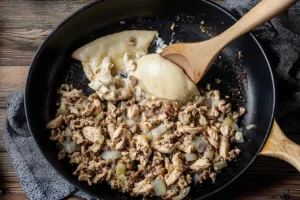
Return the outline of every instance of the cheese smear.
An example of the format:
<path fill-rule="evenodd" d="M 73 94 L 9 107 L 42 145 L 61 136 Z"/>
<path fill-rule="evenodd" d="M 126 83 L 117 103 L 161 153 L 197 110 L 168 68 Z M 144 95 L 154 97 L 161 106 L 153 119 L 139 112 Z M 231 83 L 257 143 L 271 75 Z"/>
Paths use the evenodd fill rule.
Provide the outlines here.
<path fill-rule="evenodd" d="M 138 79 L 138 83 L 141 88 L 144 92 L 148 93 L 160 98 L 177 101 L 185 102 L 191 99 L 196 95 L 200 95 L 197 87 L 189 78 L 180 67 L 168 60 L 162 57 L 158 54 L 149 54 L 142 57 L 137 60 L 137 68 L 134 74 Z"/>

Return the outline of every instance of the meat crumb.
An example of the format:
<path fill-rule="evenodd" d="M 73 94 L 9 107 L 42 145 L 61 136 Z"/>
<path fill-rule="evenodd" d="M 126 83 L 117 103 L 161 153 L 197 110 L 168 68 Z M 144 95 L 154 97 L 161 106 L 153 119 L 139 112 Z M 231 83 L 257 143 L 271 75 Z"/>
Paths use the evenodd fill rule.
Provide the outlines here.
<path fill-rule="evenodd" d="M 176 26 L 175 23 L 172 23 L 171 27 L 170 28 L 173 32 Z"/>
<path fill-rule="evenodd" d="M 238 51 L 238 59 L 241 60 L 242 60 L 244 56 L 243 57 L 242 51 Z"/>

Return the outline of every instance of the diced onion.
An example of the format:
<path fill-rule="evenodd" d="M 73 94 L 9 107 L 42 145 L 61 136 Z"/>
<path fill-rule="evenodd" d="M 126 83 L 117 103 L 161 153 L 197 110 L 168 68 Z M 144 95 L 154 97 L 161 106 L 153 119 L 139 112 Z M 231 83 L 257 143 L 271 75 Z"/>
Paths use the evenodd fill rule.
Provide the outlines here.
<path fill-rule="evenodd" d="M 239 143 L 243 143 L 244 141 L 243 135 L 242 132 L 236 132 L 235 134 L 235 138 L 238 144 Z"/>
<path fill-rule="evenodd" d="M 192 140 L 192 145 L 193 145 L 195 149 L 197 149 L 200 143 L 200 137 L 197 136 L 193 138 L 195 139 Z"/>
<path fill-rule="evenodd" d="M 104 117 L 104 113 L 102 112 L 101 112 L 94 118 L 98 121 L 101 121 Z"/>
<path fill-rule="evenodd" d="M 127 120 L 126 121 L 127 126 L 128 125 L 132 125 L 136 124 L 136 121 L 132 120 L 133 119 L 129 119 Z"/>
<path fill-rule="evenodd" d="M 199 174 L 197 173 L 193 175 L 193 180 L 194 184 L 197 184 L 199 181 Z"/>
<path fill-rule="evenodd" d="M 145 133 L 146 138 L 150 141 L 151 140 L 153 140 L 153 136 L 151 132 L 147 132 L 149 133 Z"/>
<path fill-rule="evenodd" d="M 194 95 L 194 100 L 197 101 L 199 100 L 201 96 L 197 95 L 195 97 Z"/>
<path fill-rule="evenodd" d="M 136 156 L 137 155 L 133 152 L 130 152 L 129 155 L 130 160 L 133 160 L 131 161 L 135 160 Z"/>
<path fill-rule="evenodd" d="M 146 99 L 151 97 L 152 96 L 147 93 L 142 92 L 142 97 L 146 98 Z"/>
<path fill-rule="evenodd" d="M 205 138 L 201 137 L 200 143 L 197 149 L 198 152 L 202 153 L 204 151 L 208 144 L 208 142 Z"/>
<path fill-rule="evenodd" d="M 65 135 L 68 137 L 72 137 L 73 135 L 73 133 L 72 133 L 70 128 L 68 127 L 66 127 L 65 131 Z"/>
<path fill-rule="evenodd" d="M 152 181 L 152 184 L 154 188 L 154 190 L 157 196 L 161 196 L 165 194 L 166 194 L 167 190 L 167 188 L 164 180 L 162 179 L 156 179 Z"/>
<path fill-rule="evenodd" d="M 151 130 L 152 136 L 153 134 L 153 139 L 158 140 L 159 140 L 163 133 L 164 133 L 168 130 L 167 129 L 164 124 L 162 124 L 157 127 Z"/>
<path fill-rule="evenodd" d="M 124 183 L 125 183 L 127 179 L 125 175 L 123 174 L 122 173 L 119 177 L 119 180 Z"/>
<path fill-rule="evenodd" d="M 234 130 L 238 131 L 239 129 L 238 125 L 236 124 L 238 123 L 233 122 L 231 126 Z"/>
<path fill-rule="evenodd" d="M 208 144 L 208 142 L 205 138 L 196 136 L 192 141 L 192 144 L 197 151 L 199 152 L 203 152 L 207 146 Z"/>
<path fill-rule="evenodd" d="M 214 151 L 212 150 L 207 150 L 209 151 L 205 151 L 203 157 L 208 159 L 209 160 L 213 160 L 214 156 Z"/>
<path fill-rule="evenodd" d="M 212 102 L 212 106 L 219 106 L 220 102 L 220 100 L 213 100 Z"/>
<path fill-rule="evenodd" d="M 129 119 L 127 115 L 124 113 L 120 116 L 126 121 Z"/>
<path fill-rule="evenodd" d="M 96 143 L 102 144 L 104 142 L 105 138 L 103 135 L 99 135 L 101 136 L 95 140 L 95 144 Z"/>
<path fill-rule="evenodd" d="M 254 124 L 250 124 L 246 126 L 246 129 L 249 130 L 255 127 L 255 125 Z"/>
<path fill-rule="evenodd" d="M 189 153 L 185 154 L 185 159 L 188 161 L 193 161 L 197 160 L 197 155 L 194 153 Z"/>
<path fill-rule="evenodd" d="M 170 135 L 174 133 L 170 130 L 168 130 L 163 134 Z"/>
<path fill-rule="evenodd" d="M 139 100 L 140 100 L 140 99 L 142 95 L 142 91 L 140 87 L 138 86 L 137 86 L 135 91 L 136 99 Z"/>
<path fill-rule="evenodd" d="M 226 117 L 223 122 L 222 125 L 225 126 L 226 126 L 226 125 L 231 127 L 233 123 L 233 120 L 230 118 Z"/>
<path fill-rule="evenodd" d="M 190 191 L 190 187 L 188 187 L 180 191 L 179 195 L 171 199 L 174 200 L 181 200 L 187 196 L 187 195 Z"/>
<path fill-rule="evenodd" d="M 126 172 L 126 166 L 122 163 L 118 163 L 116 166 L 116 174 L 119 175 L 123 174 L 123 176 Z"/>
<path fill-rule="evenodd" d="M 105 160 L 115 160 L 122 157 L 122 154 L 118 151 L 113 151 L 115 150 L 109 151 L 111 150 L 108 150 L 104 151 L 101 155 L 101 157 Z"/>
<path fill-rule="evenodd" d="M 66 143 L 70 143 L 71 142 L 71 138 L 70 137 L 66 137 L 65 142 Z"/>
<path fill-rule="evenodd" d="M 76 142 L 72 141 L 69 143 L 65 143 L 64 145 L 64 149 L 68 154 L 69 152 L 69 154 L 74 152 L 75 150 L 75 143 Z"/>
<path fill-rule="evenodd" d="M 227 162 L 225 161 L 220 161 L 215 163 L 213 164 L 215 165 L 213 165 L 216 171 L 217 170 L 221 170 L 223 168 L 227 167 Z"/>
<path fill-rule="evenodd" d="M 59 108 L 57 111 L 58 114 L 63 115 L 67 114 L 68 112 L 68 110 L 67 109 Z"/>

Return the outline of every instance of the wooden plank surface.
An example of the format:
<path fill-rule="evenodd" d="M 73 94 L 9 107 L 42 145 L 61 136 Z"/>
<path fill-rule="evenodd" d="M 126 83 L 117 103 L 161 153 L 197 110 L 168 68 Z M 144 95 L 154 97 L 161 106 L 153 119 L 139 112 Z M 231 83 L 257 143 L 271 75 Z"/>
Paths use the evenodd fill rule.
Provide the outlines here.
<path fill-rule="evenodd" d="M 13 0 L 0 0 L 0 187 L 3 192 L 0 197 L 0 199 L 7 200 L 13 199 L 18 200 L 28 199 L 24 193 L 20 185 L 15 171 L 5 150 L 2 138 L 3 126 L 6 116 L 6 99 L 9 93 L 23 91 L 28 70 L 30 63 L 35 52 L 43 40 L 56 25 L 73 12 L 88 3 L 90 1 L 68 0 L 63 1 L 59 0 L 46 1 L 32 0 L 21 1 Z M 273 158 L 259 157 L 250 169 L 223 192 L 211 199 L 228 199 L 259 200 L 270 199 L 274 200 L 295 199 L 300 199 L 300 174 L 290 165 L 282 161 Z M 300 136 L 294 135 L 290 138 L 300 143 Z M 77 200 L 80 198 L 70 197 L 68 199 Z"/>

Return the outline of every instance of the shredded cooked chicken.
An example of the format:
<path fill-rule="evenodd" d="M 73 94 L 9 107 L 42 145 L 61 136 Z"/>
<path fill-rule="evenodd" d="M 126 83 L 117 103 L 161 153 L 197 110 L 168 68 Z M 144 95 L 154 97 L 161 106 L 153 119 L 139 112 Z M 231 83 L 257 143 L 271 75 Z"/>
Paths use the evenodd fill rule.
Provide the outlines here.
<path fill-rule="evenodd" d="M 229 148 L 237 141 L 235 137 L 236 127 L 232 126 L 246 112 L 245 108 L 240 108 L 238 112 L 233 112 L 230 104 L 220 98 L 219 91 L 209 91 L 192 101 L 185 104 L 178 102 L 158 99 L 154 97 L 142 97 L 139 101 L 134 98 L 127 99 L 132 93 L 126 84 L 121 83 L 119 88 L 115 87 L 121 79 L 104 74 L 112 68 L 109 60 L 103 60 L 108 64 L 103 63 L 101 74 L 107 78 L 107 82 L 102 82 L 95 88 L 97 93 L 87 97 L 82 92 L 67 85 L 62 85 L 58 92 L 61 96 L 61 103 L 55 119 L 49 122 L 46 127 L 51 130 L 50 139 L 58 142 L 62 147 L 58 154 L 58 160 L 67 159 L 78 168 L 72 173 L 78 177 L 78 181 L 85 181 L 91 185 L 106 181 L 113 188 L 128 193 L 132 196 L 153 196 L 158 195 L 165 199 L 181 199 L 188 193 L 192 182 L 201 183 L 209 179 L 214 183 L 217 179 L 217 175 L 222 167 L 227 166 L 226 162 L 234 160 L 241 151 L 236 148 Z M 110 100 L 105 103 L 99 99 L 98 95 L 103 99 Z M 128 99 L 121 101 L 115 100 Z"/>

